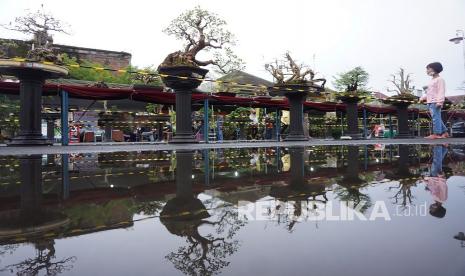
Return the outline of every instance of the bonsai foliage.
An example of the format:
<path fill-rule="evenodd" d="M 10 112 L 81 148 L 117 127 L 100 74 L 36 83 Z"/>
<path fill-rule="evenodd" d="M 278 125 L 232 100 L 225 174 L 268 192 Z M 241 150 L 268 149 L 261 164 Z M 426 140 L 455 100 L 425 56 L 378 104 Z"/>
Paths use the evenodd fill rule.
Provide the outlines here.
<path fill-rule="evenodd" d="M 274 77 L 276 84 L 295 84 L 312 83 L 319 80 L 314 79 L 315 75 L 314 71 L 306 65 L 302 63 L 298 64 L 291 56 L 289 52 L 284 55 L 285 61 L 280 61 L 276 60 L 273 62 L 265 64 L 265 69 Z"/>
<path fill-rule="evenodd" d="M 147 67 L 146 66 L 143 70 L 139 70 L 140 73 L 133 75 L 133 80 L 137 83 L 141 83 L 146 85 L 148 84 L 152 84 L 158 86 L 162 86 L 162 83 L 160 78 L 157 74 L 156 69 L 155 69 L 151 66 Z M 132 68 L 135 69 L 137 68 Z"/>
<path fill-rule="evenodd" d="M 41 241 L 38 241 L 34 243 L 36 253 L 36 257 L 28 258 L 16 264 L 9 265 L 2 269 L 0 269 L 0 272 L 8 272 L 12 273 L 16 272 L 15 275 L 38 275 L 43 273 L 45 275 L 56 275 L 64 273 L 72 269 L 73 265 L 72 264 L 76 261 L 76 257 L 74 256 L 58 260 L 55 253 L 54 240 L 45 240 Z"/>
<path fill-rule="evenodd" d="M 184 65 L 197 67 L 201 66 L 214 65 L 218 71 L 225 74 L 235 70 L 239 70 L 243 69 L 243 61 L 235 55 L 230 47 L 235 45 L 235 39 L 232 33 L 225 29 L 227 23 L 215 14 L 203 9 L 198 6 L 193 9 L 186 11 L 173 20 L 167 28 L 163 30 L 166 34 L 175 36 L 176 38 L 185 42 L 183 50 L 177 51 L 168 55 L 160 66 L 175 66 Z M 202 51 L 212 51 L 212 59 L 204 61 L 197 60 L 197 54 Z"/>
<path fill-rule="evenodd" d="M 45 11 L 42 4 L 41 8 L 35 12 L 30 12 L 23 16 L 15 18 L 14 22 L 10 22 L 9 24 L 4 24 L 1 26 L 7 29 L 29 34 L 33 36 L 33 48 L 28 52 L 27 57 L 28 59 L 36 61 L 41 61 L 60 62 L 60 58 L 55 54 L 51 48 L 53 43 L 53 39 L 49 32 L 59 32 L 68 34 L 64 23 Z"/>
<path fill-rule="evenodd" d="M 340 91 L 344 91 L 353 94 L 358 93 L 358 94 L 367 92 L 367 86 L 369 78 L 369 74 L 362 67 L 358 66 L 351 70 L 343 73 L 338 74 L 334 79 L 333 84 L 336 89 Z"/>
<path fill-rule="evenodd" d="M 414 90 L 414 86 L 412 86 L 411 74 L 410 73 L 406 74 L 404 69 L 400 68 L 397 74 L 393 74 L 391 75 L 392 79 L 388 81 L 390 82 L 394 85 L 395 89 L 386 89 L 390 92 L 395 92 L 400 96 L 408 96 L 412 95 L 412 91 Z"/>
<path fill-rule="evenodd" d="M 226 259 L 237 251 L 240 245 L 239 241 L 235 237 L 236 233 L 246 224 L 246 220 L 242 219 L 232 205 L 227 205 L 217 209 L 217 213 L 209 219 L 201 219 L 187 220 L 181 224 L 174 224 L 170 227 L 169 222 L 165 224 L 170 230 L 170 232 L 186 239 L 186 245 L 179 247 L 177 251 L 170 252 L 165 258 L 174 264 L 175 268 L 187 275 L 212 275 L 219 274 L 222 268 L 226 267 L 231 263 Z M 199 230 L 203 228 L 209 228 L 210 234 L 203 234 Z"/>

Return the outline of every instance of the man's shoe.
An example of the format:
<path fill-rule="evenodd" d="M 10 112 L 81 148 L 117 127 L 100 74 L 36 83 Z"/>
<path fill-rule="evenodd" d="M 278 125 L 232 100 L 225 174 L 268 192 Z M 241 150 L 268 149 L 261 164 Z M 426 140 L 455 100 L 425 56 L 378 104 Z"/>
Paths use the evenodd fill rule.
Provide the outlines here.
<path fill-rule="evenodd" d="M 449 132 L 445 132 L 440 136 L 443 138 L 448 138 L 451 136 L 447 133 Z"/>

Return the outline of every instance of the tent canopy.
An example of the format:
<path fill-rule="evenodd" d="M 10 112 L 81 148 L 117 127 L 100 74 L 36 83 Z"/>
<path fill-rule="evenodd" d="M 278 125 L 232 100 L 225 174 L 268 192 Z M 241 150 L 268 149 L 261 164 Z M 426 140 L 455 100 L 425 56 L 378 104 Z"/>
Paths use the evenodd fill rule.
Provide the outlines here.
<path fill-rule="evenodd" d="M 54 83 L 46 83 L 43 90 L 44 96 L 58 95 L 61 90 L 67 91 L 71 98 L 94 100 L 120 100 L 127 99 L 137 101 L 169 105 L 175 105 L 175 93 L 163 91 L 163 87 L 137 88 L 126 86 L 115 88 L 102 88 L 89 85 L 82 85 L 63 83 L 64 84 Z M 269 108 L 276 109 L 289 109 L 289 104 L 287 99 L 276 99 L 261 96 L 255 97 L 236 97 L 228 95 L 208 94 L 195 91 L 192 95 L 192 103 L 201 102 L 208 98 L 210 105 L 231 105 L 247 107 Z M 306 101 L 304 104 L 304 110 L 316 110 L 326 112 L 332 112 L 336 111 L 345 112 L 346 108 L 345 104 L 330 102 L 318 102 Z M 359 106 L 360 110 L 365 109 L 369 112 L 379 114 L 386 114 L 395 113 L 395 108 L 390 106 L 364 104 Z M 18 82 L 12 82 L 0 81 L 0 93 L 7 94 L 18 95 L 20 86 Z M 418 112 L 418 109 L 410 109 L 411 112 Z"/>

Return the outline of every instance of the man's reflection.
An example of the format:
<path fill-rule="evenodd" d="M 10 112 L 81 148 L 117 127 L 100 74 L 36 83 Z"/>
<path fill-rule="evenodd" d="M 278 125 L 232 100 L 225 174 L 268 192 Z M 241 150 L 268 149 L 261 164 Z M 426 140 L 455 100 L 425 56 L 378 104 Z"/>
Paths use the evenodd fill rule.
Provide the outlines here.
<path fill-rule="evenodd" d="M 443 160 L 448 151 L 446 146 L 442 145 L 434 145 L 433 148 L 433 154 L 432 163 L 430 171 L 430 175 L 424 178 L 426 186 L 426 190 L 430 191 L 432 197 L 434 201 L 430 206 L 429 212 L 433 216 L 438 218 L 442 218 L 446 215 L 446 210 L 443 205 L 447 199 L 448 193 L 446 178 L 443 169 Z"/>
<path fill-rule="evenodd" d="M 210 215 L 202 201 L 195 197 L 192 185 L 192 171 L 193 153 L 190 151 L 176 151 L 176 158 L 177 163 L 176 174 L 176 197 L 168 201 L 164 207 L 160 215 L 160 220 L 165 226 L 170 233 L 186 238 L 187 245 L 179 247 L 176 252 L 172 252 L 165 257 L 175 265 L 175 267 L 179 270 L 188 275 L 210 275 L 219 273 L 220 269 L 230 264 L 226 259 L 226 257 L 236 252 L 239 246 L 239 241 L 233 239 L 236 233 L 245 223 L 245 222 L 238 218 L 237 211 L 233 206 L 219 206 L 215 210 L 214 214 Z M 210 232 L 215 234 L 203 235 L 199 233 L 199 228 L 203 226 L 212 227 Z"/>

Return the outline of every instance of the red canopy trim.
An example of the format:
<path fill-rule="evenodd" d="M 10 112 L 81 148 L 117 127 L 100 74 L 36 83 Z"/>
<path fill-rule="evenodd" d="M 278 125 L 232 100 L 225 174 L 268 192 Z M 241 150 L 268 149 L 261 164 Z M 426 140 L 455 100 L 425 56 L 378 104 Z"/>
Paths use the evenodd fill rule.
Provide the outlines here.
<path fill-rule="evenodd" d="M 60 89 L 68 92 L 71 97 L 76 98 L 96 100 L 113 100 L 128 99 L 159 104 L 175 105 L 175 93 L 169 92 L 164 92 L 162 88 L 140 89 L 102 88 L 78 85 L 69 85 L 47 84 L 44 87 L 44 95 L 56 95 Z M 245 97 L 235 97 L 223 95 L 211 95 L 204 93 L 192 93 L 192 102 L 199 102 L 209 98 L 211 105 L 234 105 L 246 107 L 268 108 L 287 109 L 290 107 L 287 99 L 276 99 L 264 97 L 247 98 Z M 325 112 L 346 111 L 346 105 L 341 103 L 325 102 L 326 103 L 308 101 L 303 103 L 306 110 L 312 109 Z M 395 107 L 370 105 L 359 105 L 359 110 L 366 109 L 368 112 L 380 114 L 393 114 L 396 112 Z M 0 93 L 7 94 L 19 94 L 19 88 L 20 84 L 17 82 L 8 82 L 0 81 Z M 418 109 L 411 108 L 409 112 L 418 112 Z"/>
<path fill-rule="evenodd" d="M 254 102 L 253 98 L 238 97 L 226 96 L 222 96 L 214 95 L 214 94 L 209 96 L 209 100 L 211 100 L 212 104 L 225 105 L 236 105 L 247 106 L 251 106 L 255 103 Z"/>
<path fill-rule="evenodd" d="M 129 98 L 133 91 L 132 89 L 116 89 L 104 88 L 90 87 L 80 86 L 62 85 L 59 87 L 63 90 L 68 92 L 71 97 L 86 99 L 97 100 L 116 100 L 125 99 Z"/>

